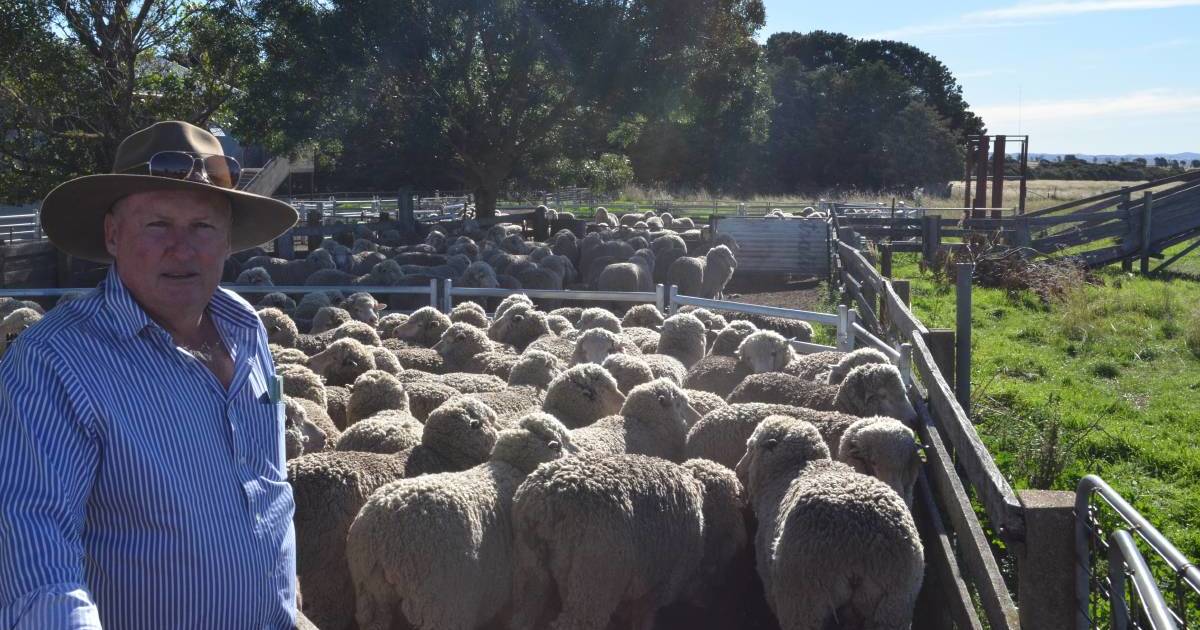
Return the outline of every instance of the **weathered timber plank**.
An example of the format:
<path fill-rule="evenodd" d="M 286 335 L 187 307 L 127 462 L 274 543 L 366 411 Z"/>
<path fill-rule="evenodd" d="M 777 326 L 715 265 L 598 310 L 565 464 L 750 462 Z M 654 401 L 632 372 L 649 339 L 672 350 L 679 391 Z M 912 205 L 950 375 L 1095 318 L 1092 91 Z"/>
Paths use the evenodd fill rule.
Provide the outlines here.
<path fill-rule="evenodd" d="M 903 338 L 908 339 L 928 333 L 928 329 L 916 317 L 897 293 L 889 282 L 881 293 L 884 298 L 888 315 L 891 323 L 901 334 Z"/>
<path fill-rule="evenodd" d="M 992 458 L 956 399 L 953 391 L 937 368 L 929 348 L 920 335 L 911 337 L 914 363 L 929 393 L 929 400 L 941 427 L 954 449 L 958 463 L 963 467 L 989 517 L 1001 536 L 1007 539 L 1020 540 L 1024 534 L 1021 504 L 1012 488 L 997 468 Z"/>
<path fill-rule="evenodd" d="M 1115 221 L 1098 226 L 1080 230 L 1071 230 L 1051 236 L 1033 240 L 1031 246 L 1039 251 L 1048 252 L 1071 247 L 1102 239 L 1129 234 L 1132 225 L 1127 221 Z"/>
<path fill-rule="evenodd" d="M 1091 203 L 1100 200 L 1114 197 L 1119 201 L 1121 196 L 1126 192 L 1131 193 L 1149 189 L 1175 182 L 1194 182 L 1200 180 L 1200 170 L 1193 170 L 1174 176 L 1150 181 L 1139 185 L 1106 192 L 1035 211 L 1026 213 L 1026 217 L 1039 216 L 1059 212 L 1065 209 Z"/>
<path fill-rule="evenodd" d="M 913 516 L 924 544 L 926 567 L 926 578 L 914 617 L 914 627 L 923 627 L 931 621 L 927 617 L 933 617 L 935 627 L 942 627 L 940 615 L 947 614 L 956 630 L 982 630 L 982 625 L 976 612 L 970 592 L 959 570 L 954 547 L 947 533 L 932 493 L 926 473 L 922 471 L 914 488 L 914 505 Z M 940 589 L 930 592 L 930 577 Z"/>
<path fill-rule="evenodd" d="M 967 572 L 976 588 L 989 625 L 994 629 L 1020 629 L 1019 614 L 1012 600 L 990 549 L 990 545 L 972 508 L 970 500 L 955 471 L 955 464 L 935 425 L 935 421 L 924 404 L 918 401 L 918 407 L 922 420 L 918 426 L 918 432 L 924 446 L 928 461 L 924 469 L 931 478 L 942 506 L 959 540 L 958 546 Z"/>

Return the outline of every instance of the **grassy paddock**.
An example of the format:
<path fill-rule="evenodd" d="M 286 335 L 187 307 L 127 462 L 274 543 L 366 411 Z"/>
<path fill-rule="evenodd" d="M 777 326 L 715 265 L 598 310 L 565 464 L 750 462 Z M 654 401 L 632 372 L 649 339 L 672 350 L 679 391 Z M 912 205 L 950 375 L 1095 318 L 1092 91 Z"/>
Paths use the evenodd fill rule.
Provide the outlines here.
<path fill-rule="evenodd" d="M 1183 278 L 1149 279 L 1110 269 L 1096 272 L 1090 283 L 1077 285 L 1047 305 L 1029 290 L 1011 294 L 1001 289 L 975 288 L 972 341 L 973 410 L 979 431 L 1003 471 L 1016 486 L 1072 490 L 1082 474 L 1097 473 L 1114 486 L 1193 559 L 1200 556 L 1200 422 L 1200 283 Z M 954 327 L 955 291 L 920 270 L 914 256 L 896 256 L 895 277 L 911 278 L 914 311 L 929 327 Z"/>

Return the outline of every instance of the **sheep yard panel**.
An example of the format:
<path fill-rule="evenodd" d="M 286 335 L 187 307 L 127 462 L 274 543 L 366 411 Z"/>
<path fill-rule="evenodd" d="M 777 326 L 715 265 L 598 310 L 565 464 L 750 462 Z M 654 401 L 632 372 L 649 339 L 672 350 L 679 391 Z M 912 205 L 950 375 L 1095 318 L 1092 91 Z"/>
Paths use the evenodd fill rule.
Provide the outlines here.
<path fill-rule="evenodd" d="M 714 217 L 712 221 L 713 238 L 720 234 L 726 234 L 734 238 L 739 245 L 737 274 L 770 273 L 782 273 L 811 276 L 822 278 L 829 276 L 831 265 L 830 228 L 828 223 L 821 219 L 754 217 Z"/>

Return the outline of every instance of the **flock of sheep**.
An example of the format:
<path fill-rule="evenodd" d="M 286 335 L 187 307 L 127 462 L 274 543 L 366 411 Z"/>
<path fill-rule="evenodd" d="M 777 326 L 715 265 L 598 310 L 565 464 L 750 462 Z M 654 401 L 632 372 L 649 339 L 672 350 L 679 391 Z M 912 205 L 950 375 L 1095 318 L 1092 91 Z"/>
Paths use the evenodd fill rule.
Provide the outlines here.
<path fill-rule="evenodd" d="M 877 350 L 797 354 L 788 340 L 812 337 L 806 323 L 686 307 L 668 318 L 651 305 L 636 305 L 619 316 L 609 309 L 537 304 L 518 292 L 492 305 L 463 301 L 448 315 L 426 305 L 409 315 L 390 313 L 369 294 L 316 290 L 297 302 L 283 293 L 267 294 L 257 305 L 283 385 L 289 482 L 293 485 L 302 612 L 322 629 L 644 628 L 692 613 L 687 627 L 746 627 L 751 600 L 764 602 L 781 628 L 908 628 L 923 575 L 923 551 L 910 511 L 913 487 L 922 462 L 921 446 L 908 425 L 916 418 L 898 370 Z M 727 242 L 690 258 L 681 232 L 695 228 L 669 216 L 612 217 L 602 213 L 604 228 L 581 239 L 562 231 L 545 244 L 529 244 L 509 225 L 451 238 L 435 230 L 422 245 L 401 246 L 396 235 L 359 230 L 350 243 L 328 242 L 300 261 L 285 261 L 254 253 L 238 257 L 230 274 L 256 284 L 414 285 L 448 277 L 460 286 L 644 290 L 648 282 L 674 282 L 685 295 L 718 296 L 736 267 L 736 243 Z"/>
<path fill-rule="evenodd" d="M 360 316 L 323 333 L 300 334 L 294 320 L 276 307 L 260 309 L 284 383 L 290 480 L 295 492 L 299 574 L 305 614 L 321 628 L 566 628 L 649 627 L 671 607 L 711 607 L 724 596 L 747 596 L 735 582 L 754 579 L 738 566 L 756 568 L 767 603 L 783 628 L 821 628 L 855 619 L 867 627 L 907 627 L 923 573 L 922 548 L 908 509 L 922 454 L 907 423 L 915 417 L 897 369 L 875 350 L 797 355 L 781 333 L 698 308 L 665 318 L 651 305 L 637 305 L 619 319 L 607 309 L 565 307 L 545 313 L 520 293 L 504 299 L 490 318 L 476 302 L 460 302 L 448 316 L 430 307 L 378 319 L 366 293 L 345 300 L 366 305 Z"/>

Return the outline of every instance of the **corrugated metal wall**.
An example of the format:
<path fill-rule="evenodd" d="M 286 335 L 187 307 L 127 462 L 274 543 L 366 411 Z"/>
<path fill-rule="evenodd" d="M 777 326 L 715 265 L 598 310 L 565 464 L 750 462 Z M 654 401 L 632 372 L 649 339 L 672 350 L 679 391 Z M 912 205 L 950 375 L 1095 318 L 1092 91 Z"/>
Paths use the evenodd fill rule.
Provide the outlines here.
<path fill-rule="evenodd" d="M 829 275 L 831 260 L 829 224 L 822 219 L 756 217 L 719 217 L 714 226 L 715 234 L 728 234 L 736 240 L 740 248 L 737 273 L 788 273 L 823 277 Z"/>

